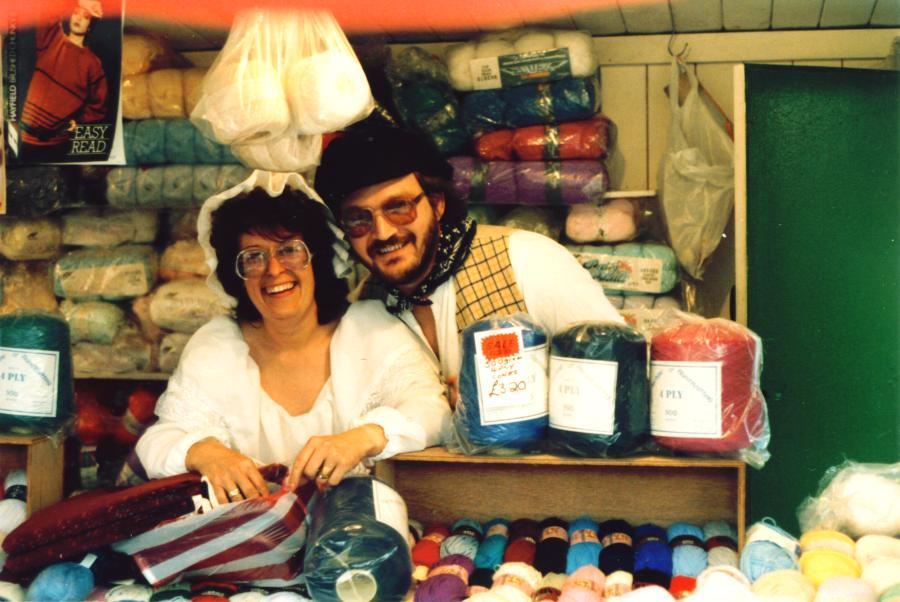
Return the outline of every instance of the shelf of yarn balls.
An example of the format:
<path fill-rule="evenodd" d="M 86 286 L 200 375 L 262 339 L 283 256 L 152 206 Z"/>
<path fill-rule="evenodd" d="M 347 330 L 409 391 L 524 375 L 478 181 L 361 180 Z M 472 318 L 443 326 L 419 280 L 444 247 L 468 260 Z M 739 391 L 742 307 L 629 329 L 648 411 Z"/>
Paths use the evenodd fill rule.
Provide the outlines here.
<path fill-rule="evenodd" d="M 643 456 L 623 459 L 589 458 L 543 454 L 508 456 L 456 454 L 442 447 L 432 447 L 420 452 L 401 454 L 376 464 L 376 475 L 397 490 L 406 502 L 410 517 L 425 523 L 434 522 L 449 524 L 463 516 L 483 522 L 498 517 L 513 519 L 521 517 L 541 518 L 556 516 L 569 520 L 585 515 L 598 519 L 622 518 L 634 524 L 649 522 L 666 525 L 680 520 L 700 525 L 715 520 L 723 520 L 735 525 L 742 545 L 745 526 L 745 464 L 738 460 L 710 458 L 679 458 L 659 456 Z"/>
<path fill-rule="evenodd" d="M 62 499 L 63 489 L 63 460 L 64 446 L 60 437 L 43 435 L 20 435 L 0 434 L 0 483 L 4 483 L 8 475 L 14 471 L 24 471 L 27 476 L 26 486 L 25 511 L 27 516 Z"/>

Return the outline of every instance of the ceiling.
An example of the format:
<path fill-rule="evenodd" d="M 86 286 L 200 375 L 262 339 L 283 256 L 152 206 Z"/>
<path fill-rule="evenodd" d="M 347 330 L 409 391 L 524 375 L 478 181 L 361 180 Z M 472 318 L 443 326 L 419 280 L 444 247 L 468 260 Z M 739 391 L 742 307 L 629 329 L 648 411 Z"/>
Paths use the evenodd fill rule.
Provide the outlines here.
<path fill-rule="evenodd" d="M 617 36 L 635 34 L 681 33 L 885 27 L 900 27 L 900 0 L 554 0 L 461 0 L 370 0 L 364 4 L 358 0 L 318 0 L 318 4 L 331 9 L 351 38 L 377 37 L 389 42 L 431 42 L 463 40 L 484 31 L 534 23 L 555 27 L 587 30 L 596 36 Z M 127 28 L 157 31 L 178 51 L 220 49 L 227 36 L 227 27 L 215 23 L 228 23 L 237 2 L 221 3 L 213 21 L 196 16 L 196 11 L 170 10 L 165 0 L 141 1 L 129 0 L 129 10 L 141 14 L 126 17 Z M 305 5 L 306 0 L 295 1 L 295 5 Z M 169 5 L 179 0 L 168 0 Z"/>

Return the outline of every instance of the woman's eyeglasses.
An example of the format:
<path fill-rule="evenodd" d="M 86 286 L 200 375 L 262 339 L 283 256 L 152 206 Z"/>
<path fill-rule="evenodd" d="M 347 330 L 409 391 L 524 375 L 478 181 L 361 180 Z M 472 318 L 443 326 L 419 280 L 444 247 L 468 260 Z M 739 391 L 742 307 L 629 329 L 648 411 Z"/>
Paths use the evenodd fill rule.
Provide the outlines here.
<path fill-rule="evenodd" d="M 290 270 L 299 272 L 307 268 L 310 264 L 312 255 L 303 240 L 297 238 L 278 244 L 274 250 L 274 256 L 283 267 Z M 243 280 L 260 277 L 264 274 L 271 258 L 270 251 L 259 247 L 250 247 L 239 252 L 235 261 L 236 274 Z"/>
<path fill-rule="evenodd" d="M 386 202 L 379 208 L 373 209 L 358 207 L 350 207 L 343 211 L 341 217 L 341 223 L 346 234 L 352 238 L 362 237 L 370 233 L 374 227 L 375 214 L 380 212 L 391 224 L 398 226 L 407 225 L 413 222 L 417 216 L 416 206 L 427 194 L 423 192 L 412 199 L 393 199 Z"/>

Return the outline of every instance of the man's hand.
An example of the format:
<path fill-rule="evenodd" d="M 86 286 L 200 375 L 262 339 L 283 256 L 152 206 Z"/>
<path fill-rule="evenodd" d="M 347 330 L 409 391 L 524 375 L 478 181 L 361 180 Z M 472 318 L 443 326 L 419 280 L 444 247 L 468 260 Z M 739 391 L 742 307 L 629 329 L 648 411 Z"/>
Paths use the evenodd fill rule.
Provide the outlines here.
<path fill-rule="evenodd" d="M 93 18 L 102 19 L 103 15 L 102 6 L 99 0 L 78 0 L 78 6 L 86 10 Z"/>

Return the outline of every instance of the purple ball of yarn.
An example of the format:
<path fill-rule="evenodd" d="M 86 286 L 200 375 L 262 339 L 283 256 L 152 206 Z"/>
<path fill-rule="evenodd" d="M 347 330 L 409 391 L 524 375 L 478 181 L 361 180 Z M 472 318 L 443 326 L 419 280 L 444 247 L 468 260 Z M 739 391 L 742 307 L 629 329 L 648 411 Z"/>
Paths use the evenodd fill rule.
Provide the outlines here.
<path fill-rule="evenodd" d="M 438 600 L 442 602 L 456 602 L 464 600 L 467 596 L 468 580 L 474 569 L 474 565 L 471 559 L 464 555 L 454 554 L 440 559 L 430 570 L 428 578 L 417 587 L 414 598 L 415 602 L 432 602 Z"/>

